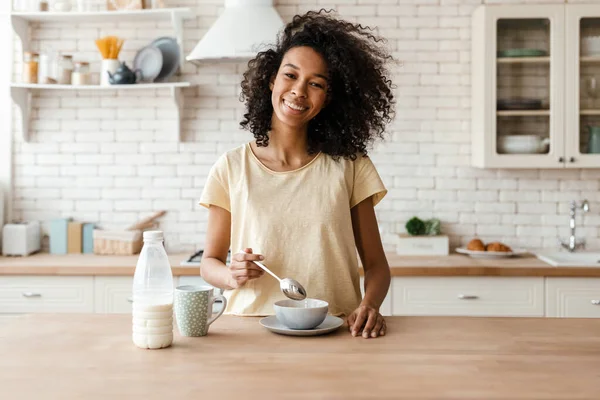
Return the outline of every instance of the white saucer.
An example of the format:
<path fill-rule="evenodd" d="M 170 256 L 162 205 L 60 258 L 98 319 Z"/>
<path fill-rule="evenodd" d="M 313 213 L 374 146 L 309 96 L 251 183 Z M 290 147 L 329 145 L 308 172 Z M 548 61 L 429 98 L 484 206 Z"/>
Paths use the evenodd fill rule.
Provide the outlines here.
<path fill-rule="evenodd" d="M 343 319 L 335 316 L 327 315 L 323 323 L 316 327 L 316 328 L 304 330 L 296 330 L 287 327 L 280 322 L 275 315 L 274 315 L 263 318 L 259 321 L 261 325 L 273 332 L 285 335 L 296 336 L 314 336 L 326 334 L 334 331 L 344 324 Z"/>

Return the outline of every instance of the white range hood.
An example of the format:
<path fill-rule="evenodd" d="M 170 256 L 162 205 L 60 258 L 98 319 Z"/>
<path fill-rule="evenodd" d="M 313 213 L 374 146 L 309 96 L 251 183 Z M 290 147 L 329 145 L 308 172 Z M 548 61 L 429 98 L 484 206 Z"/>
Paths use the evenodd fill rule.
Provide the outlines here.
<path fill-rule="evenodd" d="M 225 10 L 198 43 L 194 49 L 186 58 L 189 61 L 213 60 L 218 59 L 234 59 L 253 58 L 263 46 L 275 43 L 278 33 L 285 24 L 273 6 L 273 0 L 225 0 Z"/>

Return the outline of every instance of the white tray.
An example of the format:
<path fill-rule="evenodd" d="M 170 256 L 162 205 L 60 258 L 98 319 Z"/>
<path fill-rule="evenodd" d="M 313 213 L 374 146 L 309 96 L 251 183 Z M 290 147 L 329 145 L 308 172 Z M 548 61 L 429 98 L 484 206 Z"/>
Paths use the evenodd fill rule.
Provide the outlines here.
<path fill-rule="evenodd" d="M 514 248 L 512 252 L 505 252 L 483 251 L 477 251 L 469 250 L 465 248 L 460 247 L 455 249 L 456 253 L 464 254 L 474 258 L 487 258 L 491 259 L 500 258 L 505 258 L 523 255 L 528 253 L 527 249 L 522 249 Z"/>

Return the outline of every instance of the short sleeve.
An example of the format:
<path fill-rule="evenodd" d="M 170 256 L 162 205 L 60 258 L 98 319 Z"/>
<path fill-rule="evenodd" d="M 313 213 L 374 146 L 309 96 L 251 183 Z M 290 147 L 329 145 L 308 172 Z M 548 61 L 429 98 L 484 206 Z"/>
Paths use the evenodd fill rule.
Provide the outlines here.
<path fill-rule="evenodd" d="M 213 205 L 223 208 L 230 212 L 231 212 L 229 187 L 228 181 L 228 165 L 227 158 L 223 154 L 212 167 L 202 192 L 199 204 L 207 208 Z"/>
<path fill-rule="evenodd" d="M 377 205 L 383 198 L 387 194 L 387 190 L 375 167 L 370 158 L 359 154 L 355 161 L 354 176 L 354 181 L 350 203 L 351 208 L 358 204 L 369 197 L 373 196 L 373 206 Z"/>

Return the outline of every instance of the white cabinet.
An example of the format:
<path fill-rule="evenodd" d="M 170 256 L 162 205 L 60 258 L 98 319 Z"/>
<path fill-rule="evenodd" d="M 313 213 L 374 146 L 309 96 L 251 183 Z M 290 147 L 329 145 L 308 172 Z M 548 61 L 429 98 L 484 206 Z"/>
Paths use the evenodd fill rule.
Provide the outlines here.
<path fill-rule="evenodd" d="M 94 311 L 94 277 L 77 277 L 71 276 L 67 277 L 53 276 L 3 276 L 0 280 L 0 313 L 25 313 L 34 312 L 41 313 L 48 312 L 52 313 L 75 312 L 90 313 Z"/>
<path fill-rule="evenodd" d="M 96 276 L 94 279 L 94 312 L 99 313 L 132 313 L 132 291 L 133 277 L 129 276 Z"/>
<path fill-rule="evenodd" d="M 392 284 L 392 315 L 425 315 L 454 316 L 544 316 L 544 277 L 394 277 Z"/>
<path fill-rule="evenodd" d="M 568 317 L 591 318 L 600 318 L 600 278 L 560 278 L 546 278 L 546 316 L 551 317 Z"/>
<path fill-rule="evenodd" d="M 594 101 L 593 96 L 600 96 L 600 47 L 590 51 L 582 44 L 600 33 L 600 5 L 543 4 L 537 5 L 481 5 L 472 15 L 472 165 L 481 168 L 600 168 L 600 148 L 589 145 L 591 136 L 588 125 L 600 126 L 600 97 Z M 599 86 L 594 92 L 588 83 L 592 77 L 597 77 Z"/>
<path fill-rule="evenodd" d="M 387 294 L 387 295 L 380 307 L 380 314 L 384 316 L 391 316 L 392 314 L 392 286 L 391 284 Z M 361 295 L 364 296 L 364 277 L 360 277 L 360 285 Z"/>

